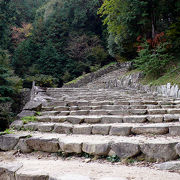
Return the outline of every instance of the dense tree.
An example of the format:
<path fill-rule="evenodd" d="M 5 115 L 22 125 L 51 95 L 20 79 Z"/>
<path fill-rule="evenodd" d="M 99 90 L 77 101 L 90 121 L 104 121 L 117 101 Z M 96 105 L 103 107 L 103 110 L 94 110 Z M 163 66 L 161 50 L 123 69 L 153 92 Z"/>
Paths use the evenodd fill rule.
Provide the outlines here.
<path fill-rule="evenodd" d="M 84 72 L 90 72 L 90 66 L 97 64 L 103 65 L 107 63 L 107 53 L 105 53 L 104 41 L 99 39 L 103 37 L 103 29 L 101 20 L 97 14 L 97 11 L 101 4 L 100 0 L 79 0 L 75 1 L 71 0 L 51 0 L 37 10 L 35 21 L 33 24 L 33 29 L 27 39 L 18 46 L 14 54 L 13 60 L 13 64 L 17 73 L 22 77 L 26 75 L 35 75 L 37 68 L 40 74 L 52 75 L 56 78 L 62 79 L 67 72 L 71 77 L 68 79 L 72 79 L 80 75 Z M 34 72 L 32 72 L 32 67 L 36 67 Z M 101 56 L 104 59 L 100 60 Z"/>
<path fill-rule="evenodd" d="M 109 50 L 111 54 L 115 56 L 118 55 L 128 57 L 132 58 L 135 54 L 136 37 L 141 36 L 147 39 L 154 39 L 157 34 L 168 29 L 169 26 L 177 20 L 177 14 L 178 16 L 177 8 L 178 4 L 175 3 L 178 1 L 172 0 L 166 0 L 168 1 L 160 0 L 150 0 L 146 1 L 134 0 L 105 0 L 98 13 L 104 17 L 104 24 L 107 24 L 108 28 L 109 36 Z"/>
<path fill-rule="evenodd" d="M 1 121 L 0 131 L 8 127 L 9 123 L 12 118 L 14 114 L 15 111 L 16 113 L 18 109 L 16 108 L 18 103 L 19 98 L 18 94 L 18 90 L 23 87 L 22 86 L 21 79 L 16 76 L 13 71 L 12 68 L 9 63 L 9 54 L 7 51 L 0 49 L 0 123 Z M 5 108 L 2 107 L 5 107 L 1 104 L 4 104 L 5 102 L 6 104 Z M 12 107 L 10 106 L 13 105 Z"/>
<path fill-rule="evenodd" d="M 10 49 L 11 43 L 11 32 L 10 28 L 13 23 L 14 25 L 14 17 L 15 11 L 12 5 L 11 0 L 1 0 L 0 3 L 0 48 L 5 49 Z"/>
<path fill-rule="evenodd" d="M 36 13 L 36 10 L 44 4 L 50 0 L 17 0 L 15 1 L 11 0 L 11 3 L 16 11 L 15 22 L 16 25 L 21 26 L 23 22 L 24 23 L 33 23 Z"/>

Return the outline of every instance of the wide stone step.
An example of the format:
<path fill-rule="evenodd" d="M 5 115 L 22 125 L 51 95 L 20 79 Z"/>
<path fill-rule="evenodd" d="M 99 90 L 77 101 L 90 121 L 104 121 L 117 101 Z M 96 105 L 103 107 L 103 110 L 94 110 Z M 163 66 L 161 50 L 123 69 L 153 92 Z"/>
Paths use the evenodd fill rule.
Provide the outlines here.
<path fill-rule="evenodd" d="M 37 117 L 37 121 L 42 122 L 69 122 L 73 124 L 87 123 L 91 124 L 98 123 L 102 123 L 106 124 L 111 123 L 138 123 L 151 122 L 155 123 L 168 122 L 179 121 L 180 115 L 180 114 L 176 114 L 154 115 L 123 115 L 125 116 L 119 115 L 77 115 L 67 115 L 68 113 L 67 114 L 60 116 L 62 115 L 52 116 L 47 115 L 43 116 L 39 116 Z"/>
<path fill-rule="evenodd" d="M 50 111 L 42 112 L 42 115 L 58 115 L 63 116 L 70 115 L 74 116 L 75 115 L 94 115 L 146 115 L 144 114 L 155 115 L 172 114 L 180 114 L 180 109 L 128 109 L 110 110 L 105 110 L 101 109 L 95 110 L 92 109 L 88 110 L 75 110 L 71 111 L 67 109 L 66 111 Z M 55 110 L 57 110 L 56 108 Z"/>
<path fill-rule="evenodd" d="M 179 122 L 175 123 L 165 123 L 145 124 L 134 124 L 130 123 L 114 124 L 95 124 L 93 125 L 84 123 L 79 125 L 74 125 L 70 123 L 37 123 L 37 122 L 25 124 L 20 126 L 19 120 L 16 126 L 16 122 L 14 122 L 14 126 L 11 126 L 14 128 L 19 130 L 20 129 L 33 131 L 48 132 L 54 132 L 62 134 L 77 134 L 92 135 L 90 134 L 97 135 L 97 134 L 104 135 L 124 136 L 135 135 L 144 134 L 161 135 L 166 134 L 176 136 L 180 136 L 180 124 Z"/>
<path fill-rule="evenodd" d="M 42 108 L 43 112 L 42 111 L 41 115 L 56 115 L 60 113 L 62 111 L 73 111 L 73 113 L 75 113 L 74 111 L 78 111 L 85 110 L 89 111 L 96 110 L 100 110 L 105 111 L 103 110 L 110 111 L 116 111 L 113 113 L 118 112 L 116 113 L 117 115 L 119 110 L 120 111 L 119 113 L 123 110 L 129 111 L 127 112 L 130 113 L 139 113 L 141 114 L 148 113 L 148 109 L 149 111 L 150 109 L 149 113 L 153 114 L 157 113 L 166 112 L 170 114 L 176 114 L 180 113 L 179 107 L 175 105 L 166 105 L 162 106 L 158 105 L 105 105 L 93 106 L 87 105 L 81 106 L 75 105 L 77 106 L 67 106 L 67 105 L 65 106 L 48 107 L 44 107 Z M 147 111 L 145 111 L 146 109 Z M 161 109 L 163 110 L 160 110 Z M 69 113 L 70 115 L 70 112 Z M 93 112 L 92 113 L 93 115 Z"/>
<path fill-rule="evenodd" d="M 72 160 L 65 161 L 59 157 L 56 157 L 56 161 L 51 157 L 44 158 L 42 153 L 42 159 L 37 159 L 36 155 L 32 155 L 28 157 L 18 157 L 10 162 L 6 160 L 0 163 L 0 180 L 14 180 L 16 177 L 16 180 L 128 180 L 132 179 L 137 180 L 147 180 L 151 179 L 156 180 L 170 180 L 168 179 L 178 180 L 180 179 L 180 175 L 176 173 L 165 171 L 164 172 L 154 169 L 147 167 L 137 167 L 121 165 L 111 164 L 105 163 L 90 162 L 92 163 L 85 163 L 86 159 L 82 159 Z M 4 153 L 2 156 L 9 156 Z"/>
<path fill-rule="evenodd" d="M 137 156 L 141 154 L 145 155 L 147 159 L 151 159 L 158 161 L 167 161 L 171 160 L 178 159 L 180 154 L 180 137 L 163 137 L 159 136 L 153 137 L 138 136 L 134 137 L 109 136 L 93 135 L 93 137 L 88 135 L 84 136 L 85 135 L 67 135 L 54 133 L 52 134 L 48 133 L 30 132 L 31 133 L 25 132 L 15 132 L 15 134 L 11 134 L 5 135 L 0 136 L 0 150 L 7 151 L 7 150 L 18 149 L 23 152 L 40 151 L 54 153 L 61 151 L 65 153 L 75 153 L 80 154 L 84 152 L 91 155 L 103 156 L 107 156 L 111 154 L 115 154 L 122 159 L 123 158 L 129 158 Z"/>
<path fill-rule="evenodd" d="M 140 99 L 137 101 L 131 101 L 126 98 L 125 98 L 121 100 L 117 100 L 118 98 L 119 97 L 115 97 L 113 100 L 107 101 L 102 101 L 98 100 L 94 101 L 95 97 L 92 97 L 90 101 L 89 97 L 88 100 L 86 100 L 82 97 L 80 98 L 84 101 L 80 101 L 77 99 L 73 101 L 73 99 L 69 100 L 61 101 L 53 101 L 48 103 L 48 105 L 53 104 L 61 106 L 61 105 L 72 106 L 79 106 L 90 105 L 94 106 L 101 105 L 134 105 L 144 105 L 149 106 L 154 105 L 166 107 L 174 107 L 172 106 L 179 108 L 180 104 L 176 102 L 176 103 L 173 101 L 168 102 L 160 101 L 144 101 Z M 104 99 L 104 100 L 108 98 L 106 97 L 102 98 Z"/>

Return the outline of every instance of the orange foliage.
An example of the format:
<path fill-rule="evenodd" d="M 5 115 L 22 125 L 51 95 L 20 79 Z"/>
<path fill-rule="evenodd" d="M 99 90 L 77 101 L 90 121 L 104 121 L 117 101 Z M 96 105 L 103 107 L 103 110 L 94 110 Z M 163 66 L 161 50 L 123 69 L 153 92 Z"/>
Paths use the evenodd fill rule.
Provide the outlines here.
<path fill-rule="evenodd" d="M 162 32 L 158 34 L 157 33 L 154 39 L 147 39 L 146 41 L 150 46 L 153 50 L 155 48 L 159 45 L 161 45 L 159 44 L 167 41 L 165 37 L 165 33 L 163 32 Z M 143 39 L 141 35 L 137 37 L 137 41 L 139 44 L 137 47 L 137 52 L 141 51 L 143 48 L 140 44 L 140 43 L 144 42 L 142 41 Z"/>
<path fill-rule="evenodd" d="M 30 32 L 32 29 L 32 24 L 29 24 L 23 23 L 21 28 L 19 28 L 15 27 L 15 26 L 11 28 L 12 30 L 12 39 L 14 43 L 15 47 L 16 46 L 21 42 L 25 40 L 29 35 L 30 37 Z"/>

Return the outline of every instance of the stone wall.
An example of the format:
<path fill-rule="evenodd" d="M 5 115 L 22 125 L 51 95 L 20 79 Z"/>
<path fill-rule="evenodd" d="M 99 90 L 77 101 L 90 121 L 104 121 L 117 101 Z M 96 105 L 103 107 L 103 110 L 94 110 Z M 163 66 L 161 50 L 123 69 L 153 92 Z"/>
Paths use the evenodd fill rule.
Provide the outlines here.
<path fill-rule="evenodd" d="M 24 89 L 22 89 L 20 93 L 20 102 L 19 106 L 20 104 L 19 108 L 19 112 L 22 111 L 22 110 L 26 103 L 30 101 L 31 91 L 30 89 L 26 88 Z"/>
<path fill-rule="evenodd" d="M 180 98 L 180 90 L 178 86 L 179 85 L 172 85 L 169 83 L 168 83 L 165 85 L 158 86 L 142 85 L 140 82 L 143 76 L 141 72 L 138 72 L 124 76 L 117 80 L 117 84 L 116 87 L 118 87 L 127 88 L 127 87 L 131 88 L 148 92 L 151 92 L 155 94 L 159 94 L 164 96 L 168 96 L 176 98 Z"/>
<path fill-rule="evenodd" d="M 30 100 L 30 89 L 22 89 L 19 94 L 18 101 L 19 102 L 15 102 L 18 104 L 18 109 L 15 109 L 16 112 L 21 111 L 26 103 Z M 12 105 L 12 102 L 7 102 L 3 103 L 0 103 L 0 111 L 9 112 L 13 111 L 12 110 L 12 106 L 11 108 Z"/>
<path fill-rule="evenodd" d="M 17 102 L 14 103 L 10 102 L 0 103 L 0 131 L 2 131 L 8 128 L 9 126 L 9 125 L 11 118 L 11 113 L 17 114 L 18 113 L 22 110 L 25 104 L 29 101 L 30 97 L 30 89 L 22 89 L 19 94 L 17 98 L 16 96 L 17 101 L 16 99 Z"/>
<path fill-rule="evenodd" d="M 118 69 L 125 68 L 131 68 L 132 64 L 131 62 L 128 62 L 124 63 L 119 63 L 115 64 L 103 69 L 101 69 L 95 72 L 91 73 L 90 73 L 86 75 L 82 78 L 78 80 L 77 81 L 77 82 L 69 84 L 66 84 L 62 87 L 65 88 L 78 88 L 83 86 L 95 80 L 103 75 Z"/>

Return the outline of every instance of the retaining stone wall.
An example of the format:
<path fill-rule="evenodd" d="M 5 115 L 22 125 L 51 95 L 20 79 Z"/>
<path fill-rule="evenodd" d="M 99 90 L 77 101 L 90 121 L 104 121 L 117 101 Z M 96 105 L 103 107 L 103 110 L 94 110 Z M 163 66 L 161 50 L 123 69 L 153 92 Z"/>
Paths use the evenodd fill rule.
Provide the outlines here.
<path fill-rule="evenodd" d="M 81 79 L 74 83 L 64 85 L 63 88 L 78 88 L 83 86 L 95 80 L 103 75 L 118 69 L 125 68 L 129 69 L 130 67 L 131 69 L 132 64 L 131 62 L 127 62 L 125 63 L 118 63 L 114 65 L 112 65 L 104 69 L 101 69 L 97 71 L 86 75 Z"/>
<path fill-rule="evenodd" d="M 126 76 L 123 76 L 121 79 L 117 80 L 117 87 L 123 87 L 127 88 L 127 87 L 135 89 L 142 90 L 147 92 L 151 92 L 155 94 L 159 94 L 164 96 L 168 96 L 176 98 L 180 98 L 180 90 L 178 86 L 179 85 L 171 85 L 171 83 L 167 83 L 166 85 L 156 86 L 144 85 L 140 84 L 140 81 L 143 76 L 141 72 L 137 72 Z"/>

